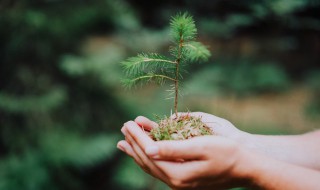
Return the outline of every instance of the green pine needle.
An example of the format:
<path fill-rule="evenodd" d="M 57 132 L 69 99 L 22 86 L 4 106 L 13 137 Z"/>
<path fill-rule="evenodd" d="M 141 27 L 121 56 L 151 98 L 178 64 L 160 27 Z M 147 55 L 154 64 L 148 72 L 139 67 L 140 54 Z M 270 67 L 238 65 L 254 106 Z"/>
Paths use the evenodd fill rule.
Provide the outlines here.
<path fill-rule="evenodd" d="M 151 71 L 162 70 L 172 68 L 174 67 L 175 62 L 173 61 L 168 60 L 166 57 L 153 53 L 150 54 L 140 54 L 136 57 L 132 57 L 123 62 L 122 63 L 127 75 L 130 76 L 139 76 L 143 74 L 147 73 Z"/>
<path fill-rule="evenodd" d="M 126 79 L 122 80 L 122 83 L 125 87 L 130 89 L 131 88 L 139 83 L 142 85 L 143 84 L 148 84 L 146 83 L 154 82 L 160 85 L 164 84 L 167 80 L 174 81 L 175 81 L 175 79 L 167 76 L 165 75 L 157 74 L 153 73 L 149 73 L 142 76 L 137 77 L 129 79 Z"/>
<path fill-rule="evenodd" d="M 197 30 L 192 16 L 187 13 L 178 13 L 176 16 L 172 17 L 170 24 L 171 28 L 171 35 L 173 38 L 174 42 L 178 44 L 182 41 L 187 41 L 194 40 L 197 33 Z"/>
<path fill-rule="evenodd" d="M 142 84 L 148 83 L 154 81 L 159 84 L 163 84 L 165 80 L 169 80 L 173 81 L 173 73 L 170 71 L 173 70 L 175 66 L 175 62 L 169 60 L 166 57 L 153 53 L 149 54 L 140 54 L 136 57 L 132 57 L 123 62 L 122 63 L 125 71 L 128 78 L 122 81 L 125 87 L 130 88 L 135 85 L 139 83 L 144 83 Z"/>
<path fill-rule="evenodd" d="M 207 61 L 208 59 L 211 55 L 210 51 L 208 50 L 206 46 L 199 42 L 192 41 L 184 44 L 183 45 L 187 51 L 186 55 L 187 59 L 189 59 L 191 61 Z"/>
<path fill-rule="evenodd" d="M 187 13 L 179 13 L 171 19 L 170 23 L 171 31 L 171 35 L 174 41 L 174 46 L 170 47 L 169 51 L 173 57 L 172 60 L 166 57 L 155 53 L 147 53 L 139 54 L 135 57 L 129 58 L 122 63 L 127 78 L 121 82 L 127 87 L 130 88 L 139 84 L 143 85 L 147 83 L 154 82 L 162 84 L 168 81 L 172 82 L 173 89 L 169 90 L 174 99 L 174 110 L 177 115 L 178 99 L 179 98 L 181 85 L 179 81 L 183 79 L 182 73 L 185 71 L 184 67 L 188 62 L 201 61 L 207 60 L 211 55 L 207 47 L 199 42 L 194 41 L 197 33 L 197 30 L 193 18 Z"/>

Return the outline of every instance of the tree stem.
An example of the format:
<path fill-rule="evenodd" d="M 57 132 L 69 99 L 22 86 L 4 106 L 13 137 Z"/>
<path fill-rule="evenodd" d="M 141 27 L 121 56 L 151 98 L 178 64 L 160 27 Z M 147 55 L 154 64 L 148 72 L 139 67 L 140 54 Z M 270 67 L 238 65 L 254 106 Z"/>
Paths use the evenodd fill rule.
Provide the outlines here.
<path fill-rule="evenodd" d="M 174 110 L 176 118 L 178 118 L 178 99 L 179 93 L 178 95 L 179 91 L 179 66 L 181 59 L 181 54 L 183 43 L 182 34 L 180 34 L 180 40 L 178 50 L 178 56 L 176 61 L 175 78 L 175 93 L 174 106 Z"/>
<path fill-rule="evenodd" d="M 177 119 L 178 117 L 178 94 L 179 82 L 178 78 L 179 70 L 179 62 L 177 61 L 176 69 L 176 73 L 175 88 L 175 92 L 174 107 L 174 111 Z"/>

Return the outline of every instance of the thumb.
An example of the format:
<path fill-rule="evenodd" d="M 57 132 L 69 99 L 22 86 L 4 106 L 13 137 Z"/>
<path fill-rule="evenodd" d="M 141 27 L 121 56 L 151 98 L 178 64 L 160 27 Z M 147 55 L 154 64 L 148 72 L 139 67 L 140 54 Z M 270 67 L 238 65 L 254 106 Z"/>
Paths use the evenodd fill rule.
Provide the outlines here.
<path fill-rule="evenodd" d="M 196 136 L 195 138 L 185 140 L 173 141 L 159 141 L 154 143 L 154 145 L 148 146 L 146 147 L 145 151 L 147 155 L 155 159 L 164 160 L 193 160 L 198 159 L 196 160 L 202 159 L 204 158 L 203 145 L 204 142 L 200 143 Z"/>

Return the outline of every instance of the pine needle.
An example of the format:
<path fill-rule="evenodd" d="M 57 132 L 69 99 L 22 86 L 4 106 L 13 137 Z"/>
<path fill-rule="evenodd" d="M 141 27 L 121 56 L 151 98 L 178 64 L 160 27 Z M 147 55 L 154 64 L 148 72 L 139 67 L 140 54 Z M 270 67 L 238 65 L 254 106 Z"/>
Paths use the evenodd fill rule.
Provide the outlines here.
<path fill-rule="evenodd" d="M 143 85 L 151 82 L 155 82 L 161 85 L 168 81 L 171 82 L 172 89 L 169 90 L 169 95 L 168 99 L 174 98 L 174 108 L 175 114 L 177 114 L 178 102 L 178 97 L 182 96 L 180 90 L 182 86 L 180 80 L 182 80 L 183 76 L 186 72 L 184 68 L 188 62 L 203 61 L 208 60 L 210 53 L 206 46 L 205 46 L 199 42 L 194 41 L 196 37 L 197 31 L 193 17 L 187 13 L 179 13 L 171 18 L 170 23 L 171 32 L 170 33 L 173 40 L 173 46 L 170 46 L 169 51 L 172 56 L 172 59 L 155 53 L 145 53 L 139 54 L 124 61 L 122 63 L 127 78 L 121 81 L 125 87 L 130 88 L 139 84 Z"/>
<path fill-rule="evenodd" d="M 171 35 L 173 39 L 176 44 L 179 44 L 181 40 L 186 41 L 194 40 L 197 33 L 197 30 L 192 16 L 187 13 L 178 13 L 176 16 L 172 17 L 170 24 L 171 30 Z"/>

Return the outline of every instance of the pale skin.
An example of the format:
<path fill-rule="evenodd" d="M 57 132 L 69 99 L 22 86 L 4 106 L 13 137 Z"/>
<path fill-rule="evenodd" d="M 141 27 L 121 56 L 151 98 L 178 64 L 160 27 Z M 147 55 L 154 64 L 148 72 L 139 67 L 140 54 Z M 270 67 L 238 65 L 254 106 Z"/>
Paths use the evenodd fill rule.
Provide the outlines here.
<path fill-rule="evenodd" d="M 200 189 L 224 189 L 234 187 L 246 187 L 266 189 L 320 189 L 320 131 L 313 132 L 301 135 L 289 136 L 274 136 L 254 135 L 239 130 L 226 120 L 209 114 L 198 112 L 188 113 L 194 116 L 201 116 L 203 121 L 215 131 L 215 136 L 210 136 L 196 137 L 188 140 L 178 141 L 165 141 L 155 142 L 145 133 L 158 125 L 156 123 L 142 116 L 137 117 L 134 121 L 130 121 L 124 124 L 122 131 L 125 135 L 125 140 L 118 142 L 118 148 L 131 156 L 142 169 L 151 175 L 161 180 L 173 189 Z"/>

